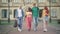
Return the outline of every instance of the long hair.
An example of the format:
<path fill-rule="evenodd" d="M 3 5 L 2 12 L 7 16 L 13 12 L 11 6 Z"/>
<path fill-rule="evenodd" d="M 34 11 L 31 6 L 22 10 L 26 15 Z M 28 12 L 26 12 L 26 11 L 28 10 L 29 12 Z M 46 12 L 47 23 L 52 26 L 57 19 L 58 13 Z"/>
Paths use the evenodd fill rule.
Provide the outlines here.
<path fill-rule="evenodd" d="M 49 13 L 49 11 L 46 5 L 44 8 L 45 9 L 47 14 Z"/>
<path fill-rule="evenodd" d="M 32 12 L 32 10 L 29 6 L 28 9 L 28 11 Z"/>

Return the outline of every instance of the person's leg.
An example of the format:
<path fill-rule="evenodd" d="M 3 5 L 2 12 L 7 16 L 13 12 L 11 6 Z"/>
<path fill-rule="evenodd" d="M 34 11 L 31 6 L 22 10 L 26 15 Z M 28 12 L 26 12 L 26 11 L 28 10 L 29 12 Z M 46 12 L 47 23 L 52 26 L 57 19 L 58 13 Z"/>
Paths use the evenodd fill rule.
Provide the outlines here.
<path fill-rule="evenodd" d="M 48 21 L 46 21 L 45 26 L 46 24 L 46 28 L 47 30 L 48 22 Z"/>
<path fill-rule="evenodd" d="M 33 28 L 35 32 L 35 17 L 33 17 Z"/>
<path fill-rule="evenodd" d="M 38 22 L 37 23 L 38 19 L 39 18 L 33 17 L 34 27 L 34 31 L 36 31 L 37 30 Z"/>
<path fill-rule="evenodd" d="M 46 30 L 47 32 L 47 28 L 49 20 L 47 16 L 46 18 L 45 22 L 46 20 L 45 26 L 46 24 Z"/>
<path fill-rule="evenodd" d="M 45 22 L 45 18 L 43 16 L 43 30 L 45 33 L 46 27 Z"/>
<path fill-rule="evenodd" d="M 38 25 L 38 18 L 37 17 L 35 18 L 36 28 Z"/>
<path fill-rule="evenodd" d="M 36 16 L 35 21 L 35 27 L 37 31 L 38 22 L 38 18 Z"/>
<path fill-rule="evenodd" d="M 22 26 L 23 18 L 20 18 L 20 29 L 22 29 Z"/>
<path fill-rule="evenodd" d="M 45 23 L 45 19 L 43 17 L 43 29 L 47 28 L 46 27 Z"/>
<path fill-rule="evenodd" d="M 30 28 L 31 30 L 32 19 L 32 17 L 30 17 Z"/>
<path fill-rule="evenodd" d="M 18 16 L 17 20 L 18 24 L 17 22 L 19 28 L 20 26 L 20 18 Z"/>
<path fill-rule="evenodd" d="M 23 30 L 21 30 L 22 28 L 22 19 L 20 18 L 18 18 L 18 30 L 21 31 Z"/>
<path fill-rule="evenodd" d="M 31 20 L 32 20 L 30 16 L 29 18 L 29 32 L 31 29 Z"/>
<path fill-rule="evenodd" d="M 44 27 L 44 31 L 47 31 L 47 27 L 48 19 L 46 16 L 43 20 L 44 24 L 43 23 Z"/>
<path fill-rule="evenodd" d="M 29 20 L 27 16 L 26 18 L 26 24 L 28 31 L 29 29 Z"/>
<path fill-rule="evenodd" d="M 31 24 L 32 23 L 28 22 L 28 31 L 32 30 L 31 29 Z"/>
<path fill-rule="evenodd" d="M 18 16 L 17 21 L 18 27 L 18 31 L 21 31 L 20 26 L 20 20 Z"/>
<path fill-rule="evenodd" d="M 29 16 L 27 20 L 28 22 L 27 21 L 28 25 L 28 31 L 30 31 L 30 23 L 29 19 L 30 21 Z"/>
<path fill-rule="evenodd" d="M 29 29 L 31 30 L 31 23 L 30 21 Z"/>

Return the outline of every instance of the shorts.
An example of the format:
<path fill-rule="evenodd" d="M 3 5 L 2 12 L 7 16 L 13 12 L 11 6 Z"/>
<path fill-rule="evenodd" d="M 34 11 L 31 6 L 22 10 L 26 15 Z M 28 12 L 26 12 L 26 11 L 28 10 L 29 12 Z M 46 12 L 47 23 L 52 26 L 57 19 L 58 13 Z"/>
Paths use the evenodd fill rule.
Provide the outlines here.
<path fill-rule="evenodd" d="M 48 21 L 48 19 L 49 21 L 48 16 L 46 16 L 42 18 L 44 19 L 42 20 Z"/>

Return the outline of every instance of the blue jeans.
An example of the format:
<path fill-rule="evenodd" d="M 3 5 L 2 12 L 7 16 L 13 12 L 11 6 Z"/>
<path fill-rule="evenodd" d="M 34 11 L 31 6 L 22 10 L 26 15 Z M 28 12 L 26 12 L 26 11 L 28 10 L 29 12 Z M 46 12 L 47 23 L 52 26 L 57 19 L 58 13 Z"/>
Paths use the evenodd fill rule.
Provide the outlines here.
<path fill-rule="evenodd" d="M 22 29 L 22 25 L 23 19 L 22 17 L 18 17 L 17 20 L 18 24 L 17 22 L 19 28 Z"/>
<path fill-rule="evenodd" d="M 43 17 L 43 21 L 45 24 L 46 21 L 49 22 L 49 20 L 48 16 L 44 16 L 46 17 Z"/>
<path fill-rule="evenodd" d="M 38 17 L 33 17 L 33 29 L 36 30 L 37 30 L 38 22 Z"/>

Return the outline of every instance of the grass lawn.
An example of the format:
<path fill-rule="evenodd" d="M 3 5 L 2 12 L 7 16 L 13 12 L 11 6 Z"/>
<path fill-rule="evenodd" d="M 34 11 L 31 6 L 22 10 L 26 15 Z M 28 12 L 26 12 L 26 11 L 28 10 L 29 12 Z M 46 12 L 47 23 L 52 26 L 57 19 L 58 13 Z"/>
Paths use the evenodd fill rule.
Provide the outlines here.
<path fill-rule="evenodd" d="M 7 21 L 1 21 L 0 25 L 10 25 L 14 24 L 14 21 L 10 21 L 10 23 Z"/>
<path fill-rule="evenodd" d="M 14 23 L 14 21 L 10 21 L 10 23 L 7 22 L 9 21 L 1 21 L 0 25 L 13 25 Z M 58 27 L 56 26 L 60 27 L 60 23 L 59 25 L 58 22 L 56 20 L 52 20 L 51 23 L 48 24 Z"/>
<path fill-rule="evenodd" d="M 48 24 L 58 27 L 60 27 L 60 24 L 58 24 L 58 21 L 54 20 L 52 20 L 51 23 Z"/>

